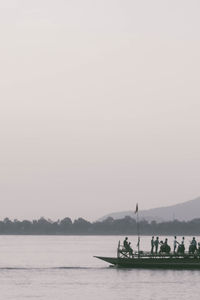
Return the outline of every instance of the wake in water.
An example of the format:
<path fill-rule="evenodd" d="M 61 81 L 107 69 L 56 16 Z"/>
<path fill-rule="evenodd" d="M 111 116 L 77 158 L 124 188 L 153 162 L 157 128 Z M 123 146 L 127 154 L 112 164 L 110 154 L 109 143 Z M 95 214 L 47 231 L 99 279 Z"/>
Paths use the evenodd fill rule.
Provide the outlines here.
<path fill-rule="evenodd" d="M 61 266 L 57 267 L 0 267 L 0 271 L 7 270 L 95 270 L 108 269 L 108 267 L 98 267 L 100 268 L 94 267 L 90 267 L 72 266 Z"/>

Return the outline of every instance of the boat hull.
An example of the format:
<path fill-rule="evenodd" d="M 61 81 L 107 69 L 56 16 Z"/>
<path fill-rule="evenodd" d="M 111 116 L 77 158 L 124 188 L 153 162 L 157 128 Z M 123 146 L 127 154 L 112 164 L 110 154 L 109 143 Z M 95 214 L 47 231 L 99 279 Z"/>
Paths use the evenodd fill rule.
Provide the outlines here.
<path fill-rule="evenodd" d="M 164 258 L 166 257 L 158 258 L 122 258 L 106 257 L 94 256 L 97 258 L 107 262 L 115 266 L 125 268 L 134 268 L 155 269 L 200 269 L 200 259 L 198 258 L 183 258 L 185 257 L 177 258 Z"/>

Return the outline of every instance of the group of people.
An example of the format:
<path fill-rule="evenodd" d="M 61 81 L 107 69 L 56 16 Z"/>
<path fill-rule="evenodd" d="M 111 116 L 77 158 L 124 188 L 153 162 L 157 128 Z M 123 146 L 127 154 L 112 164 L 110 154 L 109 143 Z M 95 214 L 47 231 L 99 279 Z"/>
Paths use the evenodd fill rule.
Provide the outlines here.
<path fill-rule="evenodd" d="M 154 238 L 154 236 L 152 236 L 151 243 L 151 254 L 157 254 L 158 252 L 158 248 L 160 244 L 160 248 L 159 253 L 170 253 L 171 249 L 172 248 L 168 245 L 168 241 L 167 237 L 164 242 L 162 241 L 163 240 L 159 241 L 159 237 Z M 184 236 L 182 239 L 182 241 L 180 244 L 177 240 L 177 238 L 176 236 L 174 237 L 173 250 L 175 254 L 176 252 L 182 254 L 185 252 L 184 240 Z"/>
<path fill-rule="evenodd" d="M 165 242 L 161 241 L 159 241 L 159 237 L 154 238 L 154 236 L 152 236 L 151 243 L 151 254 L 157 254 L 158 252 L 158 247 L 160 243 L 160 248 L 159 253 L 170 253 L 171 249 L 171 248 L 168 244 L 168 240 L 166 237 Z M 182 237 L 182 241 L 180 242 L 177 241 L 177 236 L 174 236 L 173 247 L 173 253 L 176 254 L 184 254 L 185 252 L 185 239 L 186 238 Z M 200 253 L 200 243 L 198 243 L 198 248 L 197 246 L 197 242 L 194 236 L 192 240 L 190 243 L 189 249 L 189 253 L 194 254 L 196 250 L 197 251 Z"/>
<path fill-rule="evenodd" d="M 168 239 L 166 238 L 164 242 L 159 240 L 159 237 L 156 237 L 152 236 L 151 243 L 151 254 L 165 253 L 168 254 L 171 252 L 171 248 L 168 244 Z M 180 255 L 185 253 L 185 239 L 183 236 L 181 242 L 178 242 L 177 240 L 177 236 L 174 236 L 173 247 L 173 253 L 176 254 L 180 254 Z M 196 253 L 200 254 L 200 242 L 197 244 L 196 238 L 194 236 L 191 242 L 190 241 L 189 249 L 189 253 L 192 254 Z M 131 242 L 128 241 L 128 237 L 125 237 L 123 244 L 123 246 L 126 252 L 128 252 L 132 257 L 133 253 L 133 250 L 131 246 Z M 160 250 L 159 248 L 160 245 Z"/>

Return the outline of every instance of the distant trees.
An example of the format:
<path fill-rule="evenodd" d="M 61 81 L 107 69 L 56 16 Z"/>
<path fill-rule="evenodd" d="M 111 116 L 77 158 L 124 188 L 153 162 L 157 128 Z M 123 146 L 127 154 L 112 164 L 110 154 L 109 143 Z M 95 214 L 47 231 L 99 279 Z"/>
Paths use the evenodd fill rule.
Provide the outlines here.
<path fill-rule="evenodd" d="M 82 218 L 79 218 L 73 221 L 67 217 L 61 220 L 53 221 L 49 219 L 41 218 L 40 219 L 31 221 L 27 220 L 20 221 L 15 218 L 13 221 L 8 218 L 6 218 L 0 222 L 0 234 L 3 235 L 9 234 L 30 235 L 137 235 L 137 225 L 136 220 L 128 216 L 124 218 L 115 220 L 110 217 L 105 220 L 100 222 L 98 221 L 92 223 Z M 195 219 L 188 222 L 180 221 L 176 220 L 167 222 L 158 223 L 155 221 L 149 222 L 145 220 L 141 220 L 139 224 L 140 230 L 140 235 L 200 235 L 200 219 Z"/>
<path fill-rule="evenodd" d="M 64 218 L 64 219 L 60 221 L 60 229 L 62 234 L 66 234 L 65 233 L 70 231 L 73 223 L 72 224 L 72 220 L 69 218 L 68 217 Z"/>

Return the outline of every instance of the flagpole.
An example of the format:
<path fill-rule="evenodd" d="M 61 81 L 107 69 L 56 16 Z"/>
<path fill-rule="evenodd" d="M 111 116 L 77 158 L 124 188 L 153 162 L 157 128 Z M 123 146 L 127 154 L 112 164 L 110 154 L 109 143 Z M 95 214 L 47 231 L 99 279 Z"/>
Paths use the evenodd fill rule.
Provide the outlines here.
<path fill-rule="evenodd" d="M 137 243 L 138 247 L 138 256 L 139 254 L 139 238 L 140 240 L 139 233 L 139 217 L 137 212 L 137 229 L 138 241 L 138 245 Z"/>
<path fill-rule="evenodd" d="M 136 207 L 135 213 L 137 214 L 137 219 L 136 217 L 137 223 L 137 229 L 138 241 L 137 245 L 138 249 L 138 258 L 140 254 L 139 255 L 140 251 L 140 235 L 139 220 L 139 213 L 138 204 L 137 202 Z"/>

